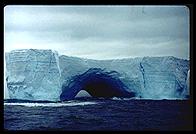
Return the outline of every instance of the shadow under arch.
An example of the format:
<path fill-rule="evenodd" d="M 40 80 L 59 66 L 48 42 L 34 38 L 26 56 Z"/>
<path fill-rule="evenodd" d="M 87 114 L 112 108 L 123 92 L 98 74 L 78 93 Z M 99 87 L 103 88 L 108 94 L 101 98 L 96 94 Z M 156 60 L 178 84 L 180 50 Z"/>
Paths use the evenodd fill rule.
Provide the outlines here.
<path fill-rule="evenodd" d="M 121 76 L 115 71 L 107 72 L 102 69 L 98 68 L 90 68 L 89 70 L 82 74 L 74 76 L 69 80 L 69 84 L 67 86 L 63 85 L 62 88 L 62 92 L 60 96 L 60 100 L 62 101 L 74 99 L 77 94 L 80 90 L 85 90 L 93 97 L 102 97 L 106 98 L 117 97 L 134 97 L 135 95 L 135 93 L 133 92 L 129 92 L 125 89 L 128 89 L 118 77 Z"/>

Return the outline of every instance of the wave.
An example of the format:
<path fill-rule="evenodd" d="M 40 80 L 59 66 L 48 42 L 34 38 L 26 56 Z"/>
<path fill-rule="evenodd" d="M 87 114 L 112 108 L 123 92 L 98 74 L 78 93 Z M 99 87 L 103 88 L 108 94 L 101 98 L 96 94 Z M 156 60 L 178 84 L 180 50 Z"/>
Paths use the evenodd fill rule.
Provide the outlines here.
<path fill-rule="evenodd" d="M 64 103 L 65 102 L 61 103 L 4 103 L 4 105 L 10 105 L 19 106 L 34 107 L 56 107 L 71 106 L 77 106 L 82 105 L 80 106 L 89 105 L 98 104 L 95 102 L 70 102 L 72 101 L 68 102 Z"/>
<path fill-rule="evenodd" d="M 118 97 L 114 97 L 110 99 L 115 100 L 126 100 L 124 101 L 129 100 L 141 100 L 141 98 L 137 97 L 125 98 Z"/>
<path fill-rule="evenodd" d="M 124 101 L 133 100 L 153 100 L 157 101 L 164 100 L 187 100 L 189 99 L 181 98 L 167 98 L 163 99 L 161 98 L 159 99 L 147 98 L 134 97 L 128 98 L 114 97 L 110 99 L 113 100 L 119 100 L 123 101 L 124 99 Z"/>
<path fill-rule="evenodd" d="M 48 101 L 48 100 L 24 100 L 24 99 L 4 99 L 4 103 L 57 103 L 58 101 Z M 61 102 L 59 101 L 59 102 Z"/>

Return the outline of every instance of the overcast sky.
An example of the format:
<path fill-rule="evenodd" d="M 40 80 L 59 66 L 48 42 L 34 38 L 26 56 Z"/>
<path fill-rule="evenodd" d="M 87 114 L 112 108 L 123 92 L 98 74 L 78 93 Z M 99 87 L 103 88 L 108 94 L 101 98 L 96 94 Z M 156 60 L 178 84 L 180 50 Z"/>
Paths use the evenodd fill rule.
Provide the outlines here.
<path fill-rule="evenodd" d="M 6 6 L 4 9 L 4 22 L 5 26 L 4 41 L 4 48 L 5 52 L 15 49 L 24 49 L 28 48 L 43 49 L 53 49 L 64 55 L 81 57 L 95 59 L 106 59 L 148 56 L 173 56 L 186 59 L 189 59 L 189 11 L 187 7 L 183 6 Z"/>

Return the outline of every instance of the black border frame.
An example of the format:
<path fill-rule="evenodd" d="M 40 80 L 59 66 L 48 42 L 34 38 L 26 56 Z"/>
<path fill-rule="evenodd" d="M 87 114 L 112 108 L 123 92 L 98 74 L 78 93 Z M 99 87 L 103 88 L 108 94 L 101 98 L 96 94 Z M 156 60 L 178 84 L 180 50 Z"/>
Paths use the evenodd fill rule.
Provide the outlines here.
<path fill-rule="evenodd" d="M 156 0 L 122 0 L 118 1 L 112 0 L 98 0 L 90 1 L 80 0 L 82 1 L 76 0 L 65 0 L 67 1 L 59 0 L 3 0 L 2 4 L 1 5 L 1 21 L 2 19 L 1 28 L 2 31 L 0 32 L 2 39 L 1 37 L 1 42 L 2 46 L 1 53 L 2 59 L 0 60 L 2 63 L 1 72 L 4 72 L 4 67 L 3 69 L 4 61 L 4 7 L 7 5 L 115 5 L 156 5 L 184 5 L 188 7 L 190 12 L 190 98 L 189 100 L 190 104 L 193 114 L 192 113 L 193 121 L 193 126 L 194 124 L 194 100 L 193 93 L 194 95 L 193 86 L 193 38 L 193 11 L 194 5 L 192 0 L 179 0 L 181 1 L 173 0 L 162 0 L 164 1 Z M 1 117 L 1 128 L 0 133 L 9 132 L 39 132 L 43 133 L 44 131 L 8 131 L 4 130 L 4 126 L 3 124 L 4 122 L 3 111 L 4 106 L 3 105 L 4 88 L 3 86 L 1 91 L 2 99 L 0 107 L 2 110 L 0 113 Z M 2 79 L 1 83 L 4 83 L 4 73 L 2 73 Z M 193 128 L 192 132 L 194 130 L 194 126 Z M 45 132 L 49 132 L 50 131 L 45 131 Z M 61 131 L 58 131 L 58 133 L 61 132 Z M 66 132 L 67 131 L 62 131 L 64 132 Z"/>

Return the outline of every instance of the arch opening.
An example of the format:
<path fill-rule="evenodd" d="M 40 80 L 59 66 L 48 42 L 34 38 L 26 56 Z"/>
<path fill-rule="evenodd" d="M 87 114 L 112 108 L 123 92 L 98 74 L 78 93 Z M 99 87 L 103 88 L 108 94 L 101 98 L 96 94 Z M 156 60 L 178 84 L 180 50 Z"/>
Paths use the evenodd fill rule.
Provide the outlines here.
<path fill-rule="evenodd" d="M 101 97 L 105 98 L 118 97 L 134 97 L 135 95 L 135 93 L 133 92 L 129 92 L 128 93 L 127 88 L 119 78 L 118 79 L 119 75 L 116 71 L 107 72 L 99 68 L 92 68 L 80 75 L 75 76 L 72 78 L 67 86 L 62 86 L 62 92 L 60 96 L 60 99 L 61 101 L 74 99 L 77 94 L 80 90 L 84 90 L 88 92 L 92 97 Z"/>

